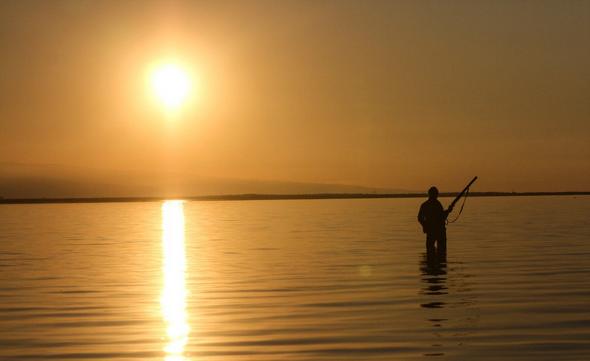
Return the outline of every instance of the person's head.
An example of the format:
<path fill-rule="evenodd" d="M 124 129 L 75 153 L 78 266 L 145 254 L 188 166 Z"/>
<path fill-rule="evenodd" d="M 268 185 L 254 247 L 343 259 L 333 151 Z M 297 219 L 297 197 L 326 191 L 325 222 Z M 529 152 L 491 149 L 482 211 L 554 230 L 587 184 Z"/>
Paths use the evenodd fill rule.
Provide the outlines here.
<path fill-rule="evenodd" d="M 438 189 L 434 186 L 432 186 L 428 191 L 429 200 L 430 199 L 437 199 L 439 193 Z"/>

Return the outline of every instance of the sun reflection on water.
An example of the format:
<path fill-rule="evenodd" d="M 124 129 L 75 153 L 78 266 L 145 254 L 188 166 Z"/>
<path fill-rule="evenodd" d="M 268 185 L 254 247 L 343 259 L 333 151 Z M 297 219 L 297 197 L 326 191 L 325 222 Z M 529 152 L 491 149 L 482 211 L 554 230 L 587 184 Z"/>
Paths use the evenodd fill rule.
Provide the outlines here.
<path fill-rule="evenodd" d="M 163 269 L 164 283 L 161 298 L 161 310 L 166 323 L 167 343 L 164 349 L 166 356 L 165 361 L 187 361 L 183 353 L 187 342 L 190 329 L 188 324 L 186 306 L 187 290 L 185 284 L 186 261 L 185 250 L 185 234 L 183 201 L 173 200 L 162 203 L 162 223 Z"/>

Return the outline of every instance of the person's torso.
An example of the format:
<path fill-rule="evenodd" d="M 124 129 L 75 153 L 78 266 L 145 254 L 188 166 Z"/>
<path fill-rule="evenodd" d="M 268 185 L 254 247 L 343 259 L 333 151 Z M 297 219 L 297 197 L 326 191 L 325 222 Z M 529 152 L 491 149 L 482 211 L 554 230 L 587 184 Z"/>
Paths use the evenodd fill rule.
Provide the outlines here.
<path fill-rule="evenodd" d="M 445 226 L 445 216 L 443 207 L 441 203 L 437 200 L 429 200 L 424 202 L 422 206 L 423 215 L 425 219 L 425 226 L 429 229 L 437 229 Z"/>

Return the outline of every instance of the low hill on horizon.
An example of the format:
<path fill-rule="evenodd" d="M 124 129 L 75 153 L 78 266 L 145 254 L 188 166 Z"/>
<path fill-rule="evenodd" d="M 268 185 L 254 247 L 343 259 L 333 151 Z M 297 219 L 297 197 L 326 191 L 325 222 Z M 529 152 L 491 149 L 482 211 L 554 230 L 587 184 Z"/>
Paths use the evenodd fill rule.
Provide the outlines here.
<path fill-rule="evenodd" d="M 236 194 L 307 194 L 330 193 L 410 193 L 416 191 L 400 189 L 376 188 L 343 184 L 235 179 L 203 177 L 189 173 L 183 174 L 160 172 L 108 172 L 82 168 L 47 165 L 31 165 L 0 163 L 0 197 L 7 198 L 69 198 L 134 197 L 159 197 L 223 195 Z"/>

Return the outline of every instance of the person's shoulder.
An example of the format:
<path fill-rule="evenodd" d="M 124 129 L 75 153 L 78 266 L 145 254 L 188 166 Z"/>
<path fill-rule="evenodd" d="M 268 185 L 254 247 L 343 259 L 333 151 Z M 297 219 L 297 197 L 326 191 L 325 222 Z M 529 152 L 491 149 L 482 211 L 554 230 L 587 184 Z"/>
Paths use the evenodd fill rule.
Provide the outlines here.
<path fill-rule="evenodd" d="M 433 201 L 430 199 L 428 199 L 421 204 L 421 208 L 429 208 L 433 206 Z"/>

